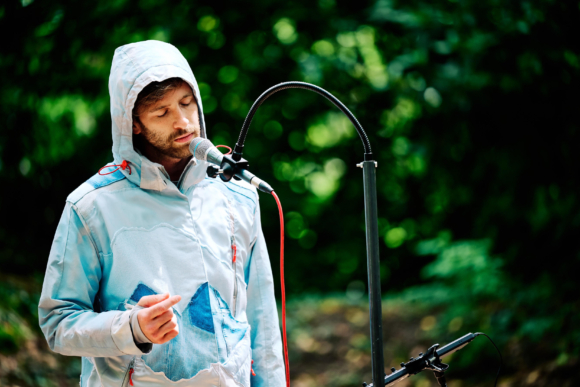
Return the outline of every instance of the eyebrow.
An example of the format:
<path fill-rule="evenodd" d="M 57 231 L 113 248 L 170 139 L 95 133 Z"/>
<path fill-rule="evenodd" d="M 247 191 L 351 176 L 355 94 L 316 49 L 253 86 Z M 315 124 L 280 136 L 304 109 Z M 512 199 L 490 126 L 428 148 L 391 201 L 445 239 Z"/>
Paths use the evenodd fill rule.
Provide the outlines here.
<path fill-rule="evenodd" d="M 161 105 L 163 106 L 154 107 L 151 111 L 150 109 L 149 113 L 153 113 L 154 112 L 165 108 L 169 106 L 170 105 Z M 188 97 L 193 96 L 193 94 L 191 93 L 187 93 L 181 97 L 183 98 L 179 99 L 181 100 Z"/>

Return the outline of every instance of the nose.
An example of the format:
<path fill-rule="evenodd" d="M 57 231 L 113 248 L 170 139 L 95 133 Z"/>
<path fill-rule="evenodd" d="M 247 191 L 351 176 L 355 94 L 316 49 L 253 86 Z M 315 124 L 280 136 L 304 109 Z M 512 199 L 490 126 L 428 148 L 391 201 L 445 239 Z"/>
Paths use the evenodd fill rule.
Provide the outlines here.
<path fill-rule="evenodd" d="M 178 108 L 176 119 L 174 123 L 174 128 L 177 129 L 185 129 L 189 126 L 189 121 L 182 110 Z"/>

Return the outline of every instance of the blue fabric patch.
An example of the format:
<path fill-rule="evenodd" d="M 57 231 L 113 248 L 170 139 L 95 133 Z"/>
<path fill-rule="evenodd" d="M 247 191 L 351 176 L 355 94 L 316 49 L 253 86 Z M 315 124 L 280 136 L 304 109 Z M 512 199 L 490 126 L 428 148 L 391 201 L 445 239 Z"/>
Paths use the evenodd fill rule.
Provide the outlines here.
<path fill-rule="evenodd" d="M 227 348 L 230 353 L 235 347 L 243 338 L 248 328 L 248 324 L 239 322 L 233 318 L 230 313 L 230 315 L 224 316 L 222 327 L 225 343 L 226 341 Z"/>
<path fill-rule="evenodd" d="M 143 296 L 155 295 L 157 293 L 147 286 L 143 284 L 139 284 L 135 290 L 130 298 L 131 300 L 136 302 L 137 304 Z"/>
<path fill-rule="evenodd" d="M 215 333 L 209 295 L 208 283 L 206 282 L 200 286 L 192 298 L 188 305 L 190 321 L 192 325 L 211 333 Z"/>
<path fill-rule="evenodd" d="M 225 346 L 227 352 L 227 356 L 229 356 L 235 347 L 243 338 L 249 326 L 247 322 L 242 322 L 235 319 L 232 315 L 227 303 L 223 299 L 217 290 L 218 289 L 210 288 L 212 289 L 219 308 L 214 318 L 215 324 L 218 329 L 221 329 L 222 337 L 221 340 L 218 334 L 218 348 L 220 345 Z"/>
<path fill-rule="evenodd" d="M 155 372 L 163 372 L 168 379 L 175 382 L 185 379 L 193 378 L 198 372 L 209 367 L 209 364 L 219 362 L 216 334 L 204 330 L 189 324 L 190 319 L 185 311 L 182 317 L 176 313 L 177 323 L 179 327 L 179 334 L 173 339 L 163 344 L 158 344 L 154 345 L 151 354 L 141 356 L 146 364 Z M 173 384 L 165 383 L 169 386 L 174 386 Z M 179 354 L 179 356 L 171 356 L 174 354 Z"/>
<path fill-rule="evenodd" d="M 89 184 L 96 189 L 108 185 L 126 178 L 122 172 L 120 168 L 112 174 L 101 175 L 98 173 L 89 179 L 87 182 Z M 103 169 L 103 173 L 109 172 L 118 167 L 111 167 Z M 111 165 L 111 163 L 107 165 Z"/>

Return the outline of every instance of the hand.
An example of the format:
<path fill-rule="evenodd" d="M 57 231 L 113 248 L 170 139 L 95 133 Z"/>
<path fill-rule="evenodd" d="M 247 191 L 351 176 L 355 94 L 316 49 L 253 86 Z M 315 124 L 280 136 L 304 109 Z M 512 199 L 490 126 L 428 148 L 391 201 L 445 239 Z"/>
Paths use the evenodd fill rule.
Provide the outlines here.
<path fill-rule="evenodd" d="M 142 331 L 149 340 L 155 344 L 162 344 L 169 341 L 178 335 L 179 331 L 176 318 L 171 307 L 176 304 L 181 300 L 181 296 L 177 295 L 171 297 L 167 294 L 145 296 L 141 298 L 137 305 L 145 307 L 137 313 L 138 321 Z"/>

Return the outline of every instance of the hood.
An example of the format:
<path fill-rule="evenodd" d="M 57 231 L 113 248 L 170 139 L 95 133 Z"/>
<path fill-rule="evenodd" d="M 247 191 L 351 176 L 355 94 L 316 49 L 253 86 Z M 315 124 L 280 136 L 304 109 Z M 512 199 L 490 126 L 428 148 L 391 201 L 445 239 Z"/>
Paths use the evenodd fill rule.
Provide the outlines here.
<path fill-rule="evenodd" d="M 187 82 L 193 90 L 198 106 L 200 124 L 201 128 L 200 135 L 206 137 L 205 125 L 201 97 L 197 83 L 189 64 L 177 48 L 170 44 L 152 40 L 124 45 L 116 49 L 114 54 L 109 81 L 109 89 L 111 105 L 113 148 L 112 148 L 115 164 L 120 164 L 125 160 L 130 163 L 130 167 L 122 171 L 129 180 L 142 188 L 160 191 L 165 189 L 166 185 L 162 166 L 149 160 L 134 149 L 132 138 L 132 111 L 138 95 L 148 84 L 155 81 L 160 82 L 169 78 L 178 77 Z"/>

